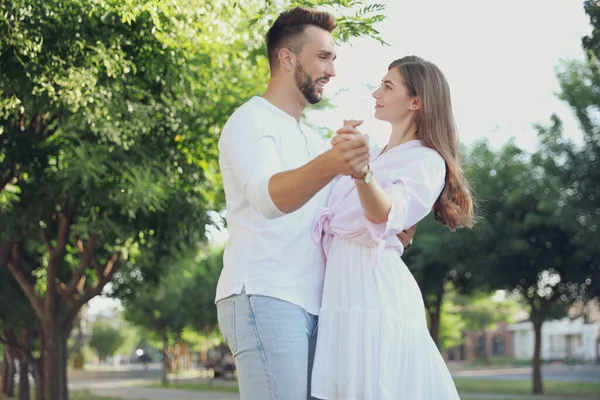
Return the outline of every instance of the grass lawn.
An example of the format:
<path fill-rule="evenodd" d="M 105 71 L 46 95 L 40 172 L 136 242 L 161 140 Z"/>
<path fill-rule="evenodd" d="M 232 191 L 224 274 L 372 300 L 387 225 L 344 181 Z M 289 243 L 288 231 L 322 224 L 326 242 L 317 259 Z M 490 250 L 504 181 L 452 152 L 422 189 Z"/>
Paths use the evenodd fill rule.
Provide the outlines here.
<path fill-rule="evenodd" d="M 490 393 L 513 394 L 520 394 L 527 395 L 531 394 L 531 389 L 532 383 L 528 381 L 489 380 L 469 378 L 453 378 L 459 392 L 464 393 Z M 543 385 L 545 395 L 552 396 L 600 396 L 600 383 L 580 382 L 568 382 L 546 381 Z"/>
<path fill-rule="evenodd" d="M 487 366 L 482 358 L 478 358 L 472 361 L 468 364 L 467 368 L 471 369 L 504 368 L 525 367 L 529 367 L 532 365 L 532 361 L 527 359 L 519 359 L 508 357 L 491 357 L 491 364 Z M 546 363 L 542 363 L 543 366 Z"/>

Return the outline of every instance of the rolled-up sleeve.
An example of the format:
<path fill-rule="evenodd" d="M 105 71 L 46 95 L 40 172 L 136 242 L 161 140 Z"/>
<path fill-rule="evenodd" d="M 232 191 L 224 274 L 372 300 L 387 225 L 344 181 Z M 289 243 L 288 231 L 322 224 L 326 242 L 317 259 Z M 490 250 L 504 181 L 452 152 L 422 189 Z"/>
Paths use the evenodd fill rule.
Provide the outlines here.
<path fill-rule="evenodd" d="M 273 175 L 282 171 L 282 164 L 277 148 L 277 138 L 270 134 L 266 133 L 262 123 L 246 112 L 245 115 L 234 115 L 227 123 L 222 132 L 219 147 L 221 154 L 226 158 L 236 180 L 242 189 L 251 207 L 264 217 L 270 219 L 276 218 L 286 215 L 274 203 L 269 192 L 269 181 Z"/>
<path fill-rule="evenodd" d="M 378 224 L 373 223 L 365 215 L 365 220 L 368 231 L 375 242 L 381 241 L 389 234 L 395 235 L 417 223 L 431 211 L 444 186 L 445 174 L 445 163 L 441 157 L 436 154 L 414 163 L 408 168 L 391 172 L 392 176 L 388 183 L 383 185 L 384 192 L 391 198 L 391 208 L 386 222 Z"/>

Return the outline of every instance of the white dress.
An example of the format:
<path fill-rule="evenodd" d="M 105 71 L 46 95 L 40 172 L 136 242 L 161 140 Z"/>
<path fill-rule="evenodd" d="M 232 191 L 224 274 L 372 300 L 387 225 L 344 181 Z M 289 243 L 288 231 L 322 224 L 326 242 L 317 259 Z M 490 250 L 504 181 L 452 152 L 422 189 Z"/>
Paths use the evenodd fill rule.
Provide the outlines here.
<path fill-rule="evenodd" d="M 342 178 L 335 184 L 327 207 L 315 223 L 313 238 L 322 240 L 327 257 L 326 271 L 312 379 L 312 396 L 319 399 L 332 400 L 447 400 L 460 399 L 446 365 L 428 331 L 423 301 L 419 287 L 401 258 L 403 247 L 395 234 L 417 222 L 429 213 L 443 187 L 445 174 L 445 163 L 438 153 L 424 146 L 418 141 L 411 141 L 391 149 L 380 156 L 381 149 L 373 151 L 371 161 L 374 177 L 392 198 L 392 208 L 387 223 L 376 225 L 366 219 L 351 178 Z"/>

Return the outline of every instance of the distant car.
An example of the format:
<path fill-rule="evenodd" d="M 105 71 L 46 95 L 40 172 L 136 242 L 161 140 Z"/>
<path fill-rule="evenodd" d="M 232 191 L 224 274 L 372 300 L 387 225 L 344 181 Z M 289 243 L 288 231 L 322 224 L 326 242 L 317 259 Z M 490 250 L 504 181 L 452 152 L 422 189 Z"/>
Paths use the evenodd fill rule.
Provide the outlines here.
<path fill-rule="evenodd" d="M 153 361 L 151 356 L 148 353 L 144 353 L 136 357 L 136 362 L 141 363 L 150 363 Z"/>
<path fill-rule="evenodd" d="M 204 367 L 208 369 L 212 369 L 214 373 L 214 378 L 232 379 L 236 378 L 235 377 L 235 372 L 236 368 L 233 360 L 229 360 L 226 358 L 221 359 L 213 360 L 205 363 Z"/>

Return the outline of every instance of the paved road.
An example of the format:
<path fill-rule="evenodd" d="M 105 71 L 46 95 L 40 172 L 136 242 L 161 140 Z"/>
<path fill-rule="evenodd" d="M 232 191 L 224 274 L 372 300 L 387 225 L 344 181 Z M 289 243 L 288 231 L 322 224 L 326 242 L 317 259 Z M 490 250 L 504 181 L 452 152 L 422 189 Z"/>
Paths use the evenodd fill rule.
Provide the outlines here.
<path fill-rule="evenodd" d="M 169 399 L 178 400 L 239 400 L 239 395 L 228 393 L 217 393 L 199 392 L 171 389 L 139 387 L 145 385 L 149 385 L 157 381 L 159 371 L 155 368 L 144 369 L 137 366 L 130 369 L 126 367 L 119 371 L 109 370 L 80 371 L 72 376 L 69 384 L 70 390 L 82 390 L 87 389 L 98 395 L 126 399 L 165 400 Z M 600 366 L 593 365 L 583 367 L 561 366 L 544 366 L 543 371 L 544 381 L 577 381 L 600 382 Z M 469 370 L 453 370 L 453 376 L 458 377 L 477 379 L 516 380 L 531 380 L 530 368 L 513 368 L 511 369 Z M 516 396 L 493 394 L 463 394 L 460 399 L 524 400 L 600 400 L 600 396 L 592 398 L 574 398 L 570 399 L 554 397 L 538 397 Z M 214 384 L 225 385 L 235 385 L 235 382 L 217 380 Z"/>
<path fill-rule="evenodd" d="M 153 363 L 146 366 L 142 364 L 129 364 L 121 366 L 86 366 L 86 370 L 68 370 L 68 377 L 70 382 L 83 381 L 93 381 L 100 380 L 104 381 L 109 380 L 125 380 L 148 379 L 159 380 L 161 373 L 161 364 L 157 363 Z"/>
<path fill-rule="evenodd" d="M 75 383 L 85 382 L 127 380 L 158 380 L 160 377 L 160 365 L 150 365 L 147 370 L 142 366 L 134 364 L 117 369 L 113 368 L 96 368 L 92 370 L 78 371 L 69 371 L 69 381 Z M 542 369 L 543 379 L 546 381 L 580 381 L 600 383 L 600 365 L 570 366 L 554 365 L 556 366 L 544 366 Z M 525 380 L 529 381 L 531 378 L 531 368 L 525 368 L 490 369 L 484 370 L 452 370 L 452 376 L 457 377 L 504 380 Z"/>

